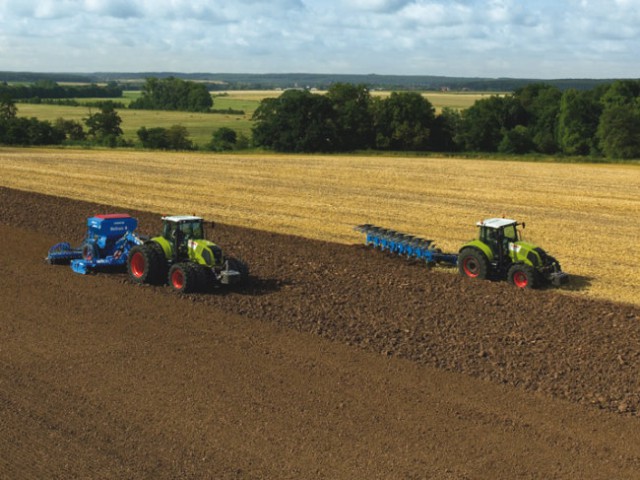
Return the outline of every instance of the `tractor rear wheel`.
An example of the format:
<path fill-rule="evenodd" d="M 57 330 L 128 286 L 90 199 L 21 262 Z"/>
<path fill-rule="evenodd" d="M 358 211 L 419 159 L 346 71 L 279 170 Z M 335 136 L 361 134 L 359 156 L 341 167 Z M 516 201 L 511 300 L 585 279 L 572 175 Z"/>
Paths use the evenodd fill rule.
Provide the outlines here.
<path fill-rule="evenodd" d="M 145 244 L 132 247 L 130 251 L 127 260 L 127 268 L 130 279 L 135 283 L 142 284 L 144 283 L 157 284 L 164 282 L 165 277 L 164 273 L 166 270 L 166 262 L 163 255 L 159 255 L 158 251 L 155 247 L 155 244 Z"/>
<path fill-rule="evenodd" d="M 488 261 L 484 254 L 474 248 L 464 248 L 460 253 L 458 257 L 458 267 L 460 274 L 461 274 L 470 278 L 485 279 L 487 278 L 489 267 Z"/>
<path fill-rule="evenodd" d="M 537 285 L 537 273 L 534 268 L 524 264 L 513 264 L 508 271 L 508 280 L 518 288 L 535 288 Z"/>
<path fill-rule="evenodd" d="M 197 290 L 201 288 L 200 281 L 201 277 L 192 264 L 188 263 L 176 263 L 169 269 L 168 280 L 170 287 L 175 291 L 181 293 L 189 293 Z"/>

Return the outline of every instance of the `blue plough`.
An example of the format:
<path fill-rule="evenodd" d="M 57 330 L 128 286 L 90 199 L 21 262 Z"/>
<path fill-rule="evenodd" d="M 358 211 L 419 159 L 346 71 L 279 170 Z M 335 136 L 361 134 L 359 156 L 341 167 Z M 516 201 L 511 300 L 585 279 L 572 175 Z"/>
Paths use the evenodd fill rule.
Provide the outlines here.
<path fill-rule="evenodd" d="M 414 258 L 425 261 L 430 265 L 440 263 L 453 266 L 457 265 L 458 254 L 444 253 L 439 249 L 435 247 L 433 240 L 425 239 L 370 224 L 365 224 L 354 227 L 354 230 L 358 231 L 366 235 L 366 244 L 378 249 L 409 258 Z"/>

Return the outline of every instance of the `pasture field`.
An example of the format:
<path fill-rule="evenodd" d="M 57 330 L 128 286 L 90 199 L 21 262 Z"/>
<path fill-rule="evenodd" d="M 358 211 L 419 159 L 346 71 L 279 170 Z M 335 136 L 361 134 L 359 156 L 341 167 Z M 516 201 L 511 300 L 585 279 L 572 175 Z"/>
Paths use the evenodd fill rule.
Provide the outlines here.
<path fill-rule="evenodd" d="M 278 97 L 282 91 L 231 91 L 227 92 L 215 92 L 214 97 L 214 110 L 244 110 L 244 115 L 221 113 L 204 114 L 200 113 L 117 109 L 122 121 L 121 127 L 127 140 L 138 142 L 136 133 L 140 127 L 152 128 L 157 127 L 167 128 L 173 125 L 182 125 L 189 131 L 191 140 L 199 146 L 203 146 L 209 142 L 214 131 L 222 127 L 231 128 L 247 136 L 251 135 L 251 117 L 262 99 Z M 59 118 L 83 122 L 95 108 L 91 109 L 86 106 L 61 106 L 55 105 L 18 103 L 18 116 L 29 118 L 33 117 L 52 122 Z M 448 93 L 430 92 L 425 95 L 439 112 L 445 107 L 460 109 L 468 108 L 478 99 L 490 94 L 474 93 Z M 141 93 L 126 91 L 123 98 L 111 99 L 127 105 Z M 102 101 L 106 99 L 80 99 L 79 102 Z M 375 96 L 387 96 L 390 92 L 374 92 Z"/>
<path fill-rule="evenodd" d="M 640 235 L 640 167 L 636 165 L 611 165 L 539 163 L 444 158 L 286 155 L 265 154 L 235 155 L 92 150 L 4 148 L 0 150 L 0 186 L 108 204 L 124 209 L 133 208 L 163 213 L 194 213 L 224 223 L 349 244 L 362 243 L 363 236 L 353 231 L 354 224 L 371 223 L 434 239 L 445 251 L 456 251 L 462 243 L 476 236 L 475 223 L 485 217 L 504 216 L 527 222 L 524 237 L 539 244 L 558 259 L 573 278 L 568 292 L 640 305 L 638 290 L 637 248 Z"/>

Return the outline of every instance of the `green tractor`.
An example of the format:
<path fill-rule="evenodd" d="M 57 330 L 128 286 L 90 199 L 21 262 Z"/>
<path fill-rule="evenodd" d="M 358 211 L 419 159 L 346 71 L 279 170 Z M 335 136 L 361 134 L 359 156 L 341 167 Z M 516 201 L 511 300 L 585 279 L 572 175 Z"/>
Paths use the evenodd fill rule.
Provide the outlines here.
<path fill-rule="evenodd" d="M 161 235 L 154 237 L 142 244 L 131 249 L 127 261 L 127 267 L 130 279 L 135 283 L 161 284 L 167 282 L 177 292 L 186 293 L 204 290 L 211 285 L 234 285 L 243 283 L 249 275 L 247 264 L 237 259 L 225 256 L 221 248 L 213 242 L 205 239 L 204 222 L 200 216 L 167 216 L 162 218 L 163 224 Z"/>
<path fill-rule="evenodd" d="M 520 224 L 516 221 L 502 218 L 491 218 L 478 223 L 479 231 L 479 238 L 465 244 L 460 249 L 457 262 L 460 273 L 468 277 L 482 279 L 489 278 L 506 279 L 518 287 L 523 288 L 534 288 L 546 282 L 558 286 L 568 282 L 568 275 L 562 271 L 559 262 L 535 244 L 521 240 L 517 226 L 525 227 L 524 223 Z"/>

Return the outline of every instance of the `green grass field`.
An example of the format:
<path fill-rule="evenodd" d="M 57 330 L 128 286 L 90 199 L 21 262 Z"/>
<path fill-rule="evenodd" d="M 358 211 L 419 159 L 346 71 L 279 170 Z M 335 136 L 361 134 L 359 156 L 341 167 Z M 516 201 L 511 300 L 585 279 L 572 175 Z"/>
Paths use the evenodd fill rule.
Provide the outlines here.
<path fill-rule="evenodd" d="M 251 135 L 251 117 L 263 98 L 280 96 L 281 91 L 231 91 L 224 94 L 214 94 L 214 110 L 244 110 L 244 115 L 221 113 L 202 114 L 198 113 L 117 109 L 122 121 L 122 127 L 126 140 L 138 141 L 136 133 L 141 127 L 151 128 L 158 127 L 168 128 L 173 125 L 182 125 L 189 131 L 191 140 L 201 147 L 210 141 L 212 133 L 219 128 L 228 127 L 247 136 Z M 59 118 L 74 120 L 81 122 L 97 109 L 84 106 L 66 106 L 17 103 L 18 115 L 24 117 L 33 117 L 52 122 Z M 425 95 L 439 113 L 445 107 L 460 109 L 468 108 L 477 100 L 490 94 L 476 93 L 446 93 L 430 92 Z M 137 92 L 125 92 L 124 97 L 113 100 L 127 105 L 141 94 Z M 105 99 L 83 99 L 79 102 L 101 101 Z M 390 92 L 375 92 L 374 96 L 385 96 Z"/>

